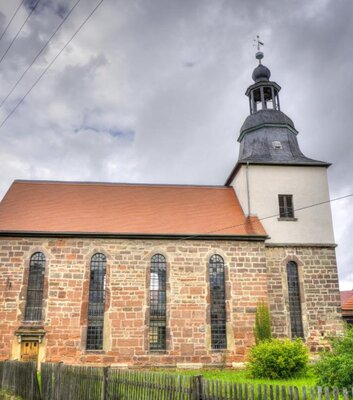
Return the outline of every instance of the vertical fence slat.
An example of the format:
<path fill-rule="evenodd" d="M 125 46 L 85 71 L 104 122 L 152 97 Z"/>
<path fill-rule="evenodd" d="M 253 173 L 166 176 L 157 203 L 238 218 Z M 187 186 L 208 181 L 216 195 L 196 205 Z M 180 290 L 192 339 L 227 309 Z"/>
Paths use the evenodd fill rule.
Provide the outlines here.
<path fill-rule="evenodd" d="M 318 395 L 318 400 L 322 400 L 322 387 L 319 386 L 317 389 Z"/>

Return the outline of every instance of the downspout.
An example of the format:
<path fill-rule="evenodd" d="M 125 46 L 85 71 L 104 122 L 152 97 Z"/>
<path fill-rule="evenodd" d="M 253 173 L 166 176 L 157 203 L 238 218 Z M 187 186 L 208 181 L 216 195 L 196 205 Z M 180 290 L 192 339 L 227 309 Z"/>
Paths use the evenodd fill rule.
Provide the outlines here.
<path fill-rule="evenodd" d="M 246 178 L 247 190 L 247 194 L 248 212 L 248 216 L 249 218 L 251 214 L 250 205 L 250 197 L 249 180 L 249 162 L 247 162 L 246 167 Z"/>

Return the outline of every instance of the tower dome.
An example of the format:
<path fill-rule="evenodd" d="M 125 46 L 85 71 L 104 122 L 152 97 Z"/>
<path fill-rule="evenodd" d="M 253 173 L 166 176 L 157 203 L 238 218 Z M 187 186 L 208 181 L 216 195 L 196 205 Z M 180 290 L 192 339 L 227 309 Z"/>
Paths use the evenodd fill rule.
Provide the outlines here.
<path fill-rule="evenodd" d="M 252 74 L 252 79 L 256 82 L 265 81 L 269 81 L 271 74 L 270 70 L 265 66 L 263 64 L 259 64 L 254 70 Z"/>
<path fill-rule="evenodd" d="M 247 89 L 246 94 L 249 98 L 250 115 L 246 119 L 240 130 L 240 134 L 238 140 L 240 144 L 238 163 L 297 165 L 318 165 L 327 166 L 327 163 L 311 159 L 305 156 L 300 149 L 297 139 L 298 132 L 293 122 L 280 108 L 279 94 L 281 87 L 275 82 L 270 80 L 271 75 L 271 71 L 265 66 L 261 62 L 264 56 L 263 52 L 259 51 L 255 55 L 259 63 L 253 71 L 252 78 L 255 81 Z"/>

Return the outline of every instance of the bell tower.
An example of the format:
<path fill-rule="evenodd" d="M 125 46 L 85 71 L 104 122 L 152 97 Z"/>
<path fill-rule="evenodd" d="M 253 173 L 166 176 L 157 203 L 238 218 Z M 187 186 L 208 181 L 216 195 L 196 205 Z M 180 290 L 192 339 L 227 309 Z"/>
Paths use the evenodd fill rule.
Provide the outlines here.
<path fill-rule="evenodd" d="M 258 49 L 256 56 L 258 63 L 252 74 L 253 83 L 248 88 L 245 93 L 249 100 L 249 114 L 242 125 L 238 139 L 240 144 L 238 161 L 225 183 L 228 187 L 233 185 L 246 216 L 256 215 L 260 218 L 269 236 L 268 242 L 292 244 L 304 243 L 319 244 L 333 244 L 334 240 L 330 205 L 327 176 L 327 170 L 329 163 L 306 157 L 301 150 L 297 138 L 298 133 L 293 122 L 286 114 L 281 111 L 279 95 L 281 88 L 276 82 L 270 80 L 271 72 L 262 62 L 264 55 L 260 48 L 261 43 L 258 39 Z"/>

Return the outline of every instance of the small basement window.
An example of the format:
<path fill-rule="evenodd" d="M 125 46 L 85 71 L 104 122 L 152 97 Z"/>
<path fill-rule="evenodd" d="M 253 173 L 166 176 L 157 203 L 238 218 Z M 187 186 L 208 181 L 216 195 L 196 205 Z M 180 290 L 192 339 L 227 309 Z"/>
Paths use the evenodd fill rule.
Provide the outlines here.
<path fill-rule="evenodd" d="M 273 141 L 272 144 L 273 148 L 276 149 L 282 149 L 282 145 L 280 141 Z"/>
<path fill-rule="evenodd" d="M 289 195 L 285 194 L 287 195 L 278 195 L 279 201 L 279 217 L 282 218 L 294 218 L 293 198 L 293 195 Z"/>

